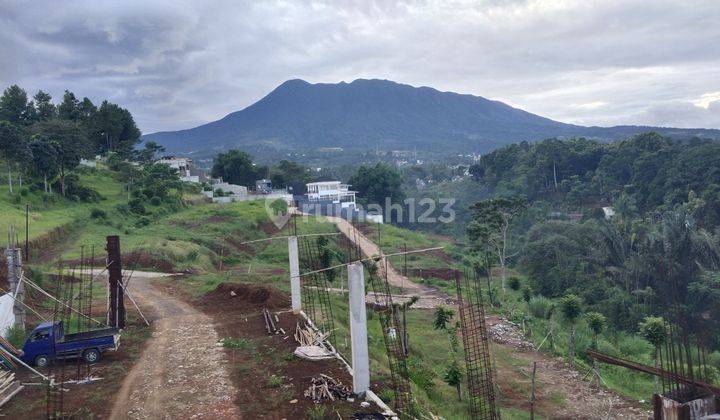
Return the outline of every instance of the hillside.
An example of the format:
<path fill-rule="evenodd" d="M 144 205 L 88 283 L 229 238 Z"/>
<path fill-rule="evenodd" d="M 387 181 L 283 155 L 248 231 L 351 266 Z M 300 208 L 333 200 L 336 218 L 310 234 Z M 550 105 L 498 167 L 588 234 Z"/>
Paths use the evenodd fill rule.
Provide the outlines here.
<path fill-rule="evenodd" d="M 613 140 L 652 130 L 674 137 L 690 137 L 695 136 L 720 138 L 720 130 L 663 128 L 636 126 L 586 127 L 558 122 L 479 96 L 440 91 L 427 87 L 415 87 L 384 80 L 356 80 L 350 83 L 327 84 L 323 83 L 313 84 L 297 79 L 283 83 L 259 101 L 240 111 L 232 113 L 217 121 L 186 130 L 148 134 L 142 138 L 163 144 L 171 152 L 180 153 L 237 147 L 253 152 L 260 150 L 305 151 L 326 147 L 339 147 L 358 150 L 374 149 L 377 145 L 384 149 L 404 149 L 437 152 L 485 152 L 510 143 L 524 140 L 531 141 L 554 137 L 569 137 L 582 136 Z"/>

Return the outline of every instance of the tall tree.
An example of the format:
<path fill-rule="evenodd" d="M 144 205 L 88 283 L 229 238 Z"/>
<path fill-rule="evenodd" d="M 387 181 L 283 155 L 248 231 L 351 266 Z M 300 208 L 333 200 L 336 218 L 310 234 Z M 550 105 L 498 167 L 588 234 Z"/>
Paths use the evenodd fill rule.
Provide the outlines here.
<path fill-rule="evenodd" d="M 214 160 L 211 175 L 215 178 L 221 178 L 228 183 L 250 187 L 253 186 L 258 177 L 258 170 L 252 162 L 252 158 L 248 153 L 233 149 L 225 153 L 219 153 Z"/>
<path fill-rule="evenodd" d="M 508 233 L 512 220 L 524 212 L 527 207 L 527 201 L 522 197 L 517 196 L 508 198 L 502 197 L 478 202 L 472 207 L 474 225 L 471 225 L 472 230 L 467 233 L 474 236 L 480 229 L 483 224 L 489 232 L 485 235 L 481 236 L 475 236 L 475 240 L 481 239 L 487 242 L 491 246 L 495 253 L 501 268 L 501 289 L 505 292 L 506 274 L 506 268 L 509 256 L 508 252 L 509 238 Z"/>
<path fill-rule="evenodd" d="M 109 151 L 115 152 L 127 159 L 131 156 L 133 149 L 140 141 L 141 132 L 137 127 L 133 118 L 128 110 L 107 101 L 103 101 L 99 108 L 93 114 L 91 129 L 92 129 L 92 138 L 96 145 L 97 153 L 105 154 Z"/>
<path fill-rule="evenodd" d="M 13 193 L 12 171 L 17 167 L 21 160 L 28 157 L 28 152 L 27 145 L 22 132 L 20 128 L 6 121 L 0 121 L 0 154 L 6 162 L 7 168 L 9 193 Z"/>
<path fill-rule="evenodd" d="M 57 109 L 59 118 L 70 121 L 78 121 L 80 116 L 79 107 L 79 101 L 71 91 L 65 90 L 62 102 L 58 105 Z"/>
<path fill-rule="evenodd" d="M 14 124 L 24 124 L 27 120 L 28 108 L 29 106 L 27 92 L 16 85 L 13 85 L 5 89 L 0 99 L 0 120 L 8 121 Z"/>
<path fill-rule="evenodd" d="M 36 135 L 29 144 L 29 147 L 32 155 L 33 163 L 33 168 L 36 174 L 43 178 L 44 193 L 51 193 L 48 180 L 55 176 L 58 170 L 58 153 L 54 144 L 46 139 Z"/>
<path fill-rule="evenodd" d="M 92 148 L 87 138 L 85 130 L 76 122 L 59 120 L 52 120 L 47 122 L 39 123 L 35 129 L 38 135 L 43 138 L 54 146 L 57 152 L 57 161 L 62 195 L 65 196 L 66 190 L 66 176 L 68 172 L 78 166 L 81 158 L 92 156 Z"/>
<path fill-rule="evenodd" d="M 365 205 L 372 204 L 379 205 L 387 213 L 386 204 L 399 203 L 404 199 L 404 194 L 402 188 L 402 177 L 400 173 L 390 166 L 384 163 L 377 163 L 373 166 L 360 166 L 354 175 L 350 178 L 349 183 L 353 189 L 357 191 L 359 196 L 359 201 Z"/>
<path fill-rule="evenodd" d="M 55 106 L 52 102 L 52 98 L 51 95 L 41 90 L 39 90 L 34 97 L 33 96 L 36 112 L 36 116 L 37 120 L 41 121 L 45 121 L 53 119 L 57 116 L 57 110 Z"/>

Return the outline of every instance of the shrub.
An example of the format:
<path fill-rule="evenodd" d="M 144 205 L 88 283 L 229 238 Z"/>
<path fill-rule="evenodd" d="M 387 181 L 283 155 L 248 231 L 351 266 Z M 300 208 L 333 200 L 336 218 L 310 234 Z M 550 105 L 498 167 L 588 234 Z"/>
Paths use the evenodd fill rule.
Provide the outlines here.
<path fill-rule="evenodd" d="M 517 291 L 519 290 L 521 286 L 521 282 L 520 278 L 516 277 L 512 277 L 508 279 L 508 284 L 511 290 Z"/>
<path fill-rule="evenodd" d="M 530 288 L 526 285 L 521 288 L 522 298 L 525 302 L 529 302 L 530 301 L 532 297 L 532 293 Z"/>
<path fill-rule="evenodd" d="M 22 348 L 24 344 L 26 338 L 26 334 L 23 328 L 17 325 L 14 325 L 9 328 L 8 332 L 7 339 L 12 345 L 18 348 Z"/>
<path fill-rule="evenodd" d="M 277 376 L 273 374 L 268 378 L 267 383 L 267 387 L 272 388 L 278 388 L 283 384 L 283 380 L 281 376 Z"/>
<path fill-rule="evenodd" d="M 149 200 L 149 201 L 151 205 L 156 206 L 158 206 L 162 204 L 162 200 L 160 197 L 154 196 Z"/>
<path fill-rule="evenodd" d="M 136 221 L 135 226 L 135 227 L 140 228 L 147 226 L 151 224 L 151 219 L 147 218 L 149 217 L 142 216 Z"/>
<path fill-rule="evenodd" d="M 90 213 L 90 217 L 94 219 L 106 219 L 107 215 L 107 214 L 104 210 L 97 208 L 93 208 Z"/>
<path fill-rule="evenodd" d="M 252 347 L 252 343 L 248 340 L 243 338 L 238 338 L 226 337 L 221 340 L 222 346 L 227 348 L 248 349 Z"/>
<path fill-rule="evenodd" d="M 549 319 L 550 308 L 552 307 L 552 302 L 547 298 L 540 296 L 535 296 L 537 297 L 532 297 L 528 303 L 528 308 L 533 317 L 540 319 Z"/>
<path fill-rule="evenodd" d="M 143 203 L 141 199 L 137 198 L 133 198 L 128 202 L 128 206 L 131 212 L 137 214 L 144 214 L 145 212 L 145 208 Z"/>
<path fill-rule="evenodd" d="M 305 415 L 306 420 L 321 420 L 325 419 L 326 413 L 326 409 L 324 405 L 316 404 L 306 410 Z"/>

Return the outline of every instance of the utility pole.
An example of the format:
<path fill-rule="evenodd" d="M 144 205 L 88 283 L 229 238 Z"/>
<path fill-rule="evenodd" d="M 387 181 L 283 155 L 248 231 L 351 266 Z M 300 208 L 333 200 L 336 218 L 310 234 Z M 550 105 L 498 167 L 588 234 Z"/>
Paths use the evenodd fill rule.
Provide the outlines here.
<path fill-rule="evenodd" d="M 120 241 L 118 236 L 107 236 L 106 241 L 108 276 L 109 298 L 108 303 L 109 309 L 107 323 L 110 326 L 121 329 L 125 327 L 124 285 L 122 279 L 122 267 L 120 247 Z"/>
<path fill-rule="evenodd" d="M 25 251 L 24 253 L 25 261 L 29 261 L 29 204 L 26 204 L 25 219 Z"/>
<path fill-rule="evenodd" d="M 534 412 L 536 396 L 535 395 L 535 386 L 536 372 L 537 362 L 533 362 L 533 366 L 532 379 L 531 387 L 530 408 L 530 420 L 534 420 L 535 418 L 535 412 Z"/>

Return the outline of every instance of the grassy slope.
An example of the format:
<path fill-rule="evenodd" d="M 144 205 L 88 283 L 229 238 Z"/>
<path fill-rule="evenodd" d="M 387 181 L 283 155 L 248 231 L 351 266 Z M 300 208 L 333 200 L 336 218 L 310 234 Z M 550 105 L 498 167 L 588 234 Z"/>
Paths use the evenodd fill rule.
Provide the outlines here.
<path fill-rule="evenodd" d="M 79 257 L 80 245 L 94 245 L 98 255 L 103 251 L 105 235 L 120 234 L 123 252 L 143 250 L 161 260 L 170 262 L 176 270 L 189 270 L 194 274 L 185 281 L 189 290 L 196 295 L 212 290 L 222 281 L 247 281 L 273 285 L 287 291 L 287 241 L 279 240 L 243 246 L 239 242 L 281 234 L 270 223 L 263 202 L 255 202 L 220 205 L 201 204 L 185 207 L 172 214 L 162 207 L 149 208 L 151 223 L 146 226 L 138 225 L 139 216 L 120 214 L 115 206 L 126 201 L 121 185 L 111 179 L 107 171 L 85 171 L 81 180 L 105 196 L 102 202 L 80 204 L 65 201 L 44 205 L 38 196 L 27 197 L 33 207 L 31 237 L 36 237 L 64 224 L 80 221 L 81 226 L 68 241 L 62 256 L 70 259 Z M 433 373 L 417 380 L 435 385 L 414 388 L 422 405 L 448 418 L 456 418 L 466 411 L 463 403 L 457 403 L 455 390 L 442 382 L 442 374 L 448 362 L 449 341 L 445 333 L 431 329 L 432 312 L 411 310 L 408 321 L 413 349 L 413 377 L 417 378 L 423 371 Z M 425 248 L 433 246 L 447 246 L 444 253 L 408 257 L 409 268 L 461 267 L 462 251 L 445 238 L 385 225 L 380 227 L 380 244 L 386 252 Z M 602 374 L 611 387 L 639 399 L 647 399 L 651 390 L 651 380 L 618 368 L 602 367 Z M 600 347 L 649 363 L 646 343 L 633 337 L 603 336 Z M 379 322 L 376 318 L 370 320 L 370 342 L 373 371 L 380 375 L 388 374 Z M 333 299 L 338 330 L 338 348 L 345 354 L 350 354 L 346 343 L 348 306 L 339 296 Z M 2 224 L 21 227 L 24 223 L 24 206 L 1 198 Z M 528 312 L 524 302 L 518 302 L 519 293 L 510 291 L 504 298 L 503 311 L 512 318 Z M 335 231 L 332 225 L 311 219 L 298 224 L 298 233 L 310 233 Z M 548 321 L 533 319 L 531 323 L 533 332 L 531 339 L 538 344 L 544 336 Z M 564 328 L 556 327 L 556 354 L 565 354 Z M 94 220 L 88 216 L 94 207 L 107 211 L 107 218 Z M 581 323 L 578 343 L 589 341 L 588 329 Z M 453 290 L 447 281 L 428 279 L 427 283 L 441 285 L 450 294 Z M 508 417 L 523 416 L 522 411 L 508 409 L 503 412 Z M 404 262 L 399 256 L 393 262 L 399 268 Z M 512 360 L 499 358 L 498 363 L 512 364 Z M 367 235 L 376 240 L 376 232 L 369 231 Z M 0 197 L 7 197 L 6 191 L 0 189 Z M 134 261 L 125 260 L 126 267 Z M 552 323 L 561 324 L 557 318 Z"/>

